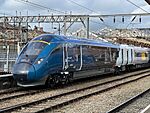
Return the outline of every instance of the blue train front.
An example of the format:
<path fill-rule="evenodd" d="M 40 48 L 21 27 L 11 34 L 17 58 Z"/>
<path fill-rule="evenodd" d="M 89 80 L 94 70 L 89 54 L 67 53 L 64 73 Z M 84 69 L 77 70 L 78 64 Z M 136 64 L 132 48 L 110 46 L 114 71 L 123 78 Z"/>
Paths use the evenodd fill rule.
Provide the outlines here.
<path fill-rule="evenodd" d="M 16 62 L 13 68 L 13 75 L 15 80 L 17 81 L 18 85 L 26 87 L 26 86 L 30 86 L 43 85 L 45 84 L 51 87 L 59 83 L 64 84 L 75 79 L 84 78 L 101 74 L 113 72 L 115 71 L 115 67 L 114 67 L 116 63 L 117 53 L 119 46 L 115 45 L 111 43 L 101 41 L 86 39 L 82 39 L 71 37 L 62 36 L 46 34 L 35 38 L 28 43 L 22 50 L 16 61 Z"/>
<path fill-rule="evenodd" d="M 54 67 L 58 69 L 59 67 L 52 65 L 55 64 L 56 64 L 60 66 L 61 69 L 62 65 L 62 57 L 56 59 L 55 61 L 53 55 L 50 55 L 57 51 L 58 50 L 54 50 L 61 44 L 58 44 L 62 41 L 56 37 L 58 36 L 48 35 L 43 35 L 38 37 L 37 37 L 30 41 L 22 50 L 16 61 L 16 62 L 13 68 L 13 74 L 14 78 L 20 86 L 28 86 L 43 85 L 47 79 L 48 73 L 50 74 L 49 72 L 53 73 L 55 71 Z M 63 54 L 58 52 L 58 55 L 62 55 Z M 59 41 L 59 43 L 56 42 Z M 56 56 L 57 58 L 57 55 Z"/>

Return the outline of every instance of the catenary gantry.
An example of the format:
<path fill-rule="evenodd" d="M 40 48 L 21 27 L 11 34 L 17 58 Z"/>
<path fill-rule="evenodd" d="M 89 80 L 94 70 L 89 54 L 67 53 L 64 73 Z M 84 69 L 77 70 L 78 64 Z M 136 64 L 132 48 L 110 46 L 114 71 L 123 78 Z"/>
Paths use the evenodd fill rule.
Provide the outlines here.
<path fill-rule="evenodd" d="M 138 13 L 140 14 L 136 13 L 138 14 L 120 14 L 104 15 L 52 15 L 54 14 L 50 15 L 46 15 L 30 16 L 0 16 L 0 22 L 17 23 L 27 23 L 25 22 L 32 23 L 39 23 L 39 22 L 43 23 L 56 22 L 56 23 L 61 22 L 82 22 L 88 18 L 101 18 L 101 22 L 102 20 L 102 18 L 109 17 L 125 16 L 150 16 L 150 13 Z"/>
<path fill-rule="evenodd" d="M 63 29 L 64 35 L 65 35 L 67 31 L 73 24 L 77 22 L 81 22 L 83 25 L 87 30 L 87 39 L 89 36 L 89 22 L 91 18 L 97 18 L 102 22 L 104 22 L 104 19 L 102 18 L 109 17 L 114 17 L 121 16 L 119 17 L 130 16 L 149 16 L 150 14 L 150 13 L 142 13 L 138 14 L 120 14 L 104 15 L 52 15 L 54 14 L 50 15 L 46 15 L 30 16 L 0 16 L 0 22 L 9 23 L 63 23 Z M 67 23 L 70 23 L 69 27 L 68 25 L 67 27 Z"/>

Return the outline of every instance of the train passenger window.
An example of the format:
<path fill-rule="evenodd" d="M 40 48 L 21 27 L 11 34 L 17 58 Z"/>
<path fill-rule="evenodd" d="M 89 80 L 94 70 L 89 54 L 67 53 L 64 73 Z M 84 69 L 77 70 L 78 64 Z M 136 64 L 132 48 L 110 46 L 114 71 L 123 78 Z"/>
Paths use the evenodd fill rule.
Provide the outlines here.
<path fill-rule="evenodd" d="M 145 57 L 148 57 L 148 53 L 145 53 Z"/>
<path fill-rule="evenodd" d="M 69 62 L 78 62 L 80 58 L 80 46 L 76 44 L 70 43 L 67 44 L 68 50 L 67 48 L 68 54 L 68 58 Z"/>
<path fill-rule="evenodd" d="M 117 51 L 116 54 L 116 58 L 120 57 L 119 56 L 119 51 Z"/>
<path fill-rule="evenodd" d="M 102 53 L 100 56 L 100 60 L 99 58 L 100 61 L 105 61 L 105 54 Z"/>
<path fill-rule="evenodd" d="M 141 57 L 141 53 L 135 53 L 136 58 L 137 57 Z"/>
<path fill-rule="evenodd" d="M 119 57 L 119 51 L 115 52 L 117 51 L 112 51 L 112 58 L 113 62 L 115 60 Z"/>
<path fill-rule="evenodd" d="M 53 50 L 51 54 L 53 54 L 59 51 L 60 50 L 60 46 L 57 47 Z"/>
<path fill-rule="evenodd" d="M 110 60 L 110 53 L 108 48 L 106 48 L 105 51 L 105 62 L 110 62 L 111 58 Z"/>
<path fill-rule="evenodd" d="M 103 62 L 101 61 L 105 61 L 105 51 L 104 53 L 103 49 L 99 49 L 98 55 L 98 59 L 97 57 L 98 61 Z"/>

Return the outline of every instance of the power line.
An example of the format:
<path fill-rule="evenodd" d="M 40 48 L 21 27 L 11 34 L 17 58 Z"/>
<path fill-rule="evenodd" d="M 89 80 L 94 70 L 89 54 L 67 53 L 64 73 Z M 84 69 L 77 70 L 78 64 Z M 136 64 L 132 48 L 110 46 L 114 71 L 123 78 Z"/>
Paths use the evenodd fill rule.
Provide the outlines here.
<path fill-rule="evenodd" d="M 97 13 L 97 12 L 84 6 L 75 2 L 71 0 L 66 0 L 68 1 L 81 7 L 85 9 L 90 11 L 91 12 Z"/>
<path fill-rule="evenodd" d="M 137 5 L 129 0 L 125 0 L 128 2 L 140 9 L 149 14 L 150 13 L 141 7 Z"/>
<path fill-rule="evenodd" d="M 42 8 L 36 5 L 30 4 L 27 2 L 20 0 L 15 0 L 15 1 L 25 4 L 30 5 L 37 8 L 44 9 L 46 8 Z"/>
<path fill-rule="evenodd" d="M 0 13 L 0 15 L 2 15 L 7 16 L 5 15 L 9 16 L 11 14 L 4 13 Z"/>
<path fill-rule="evenodd" d="M 142 8 L 129 0 L 125 0 L 128 2 L 140 9 L 148 14 L 150 14 L 148 11 Z M 134 16 L 131 21 L 126 27 L 127 29 L 131 23 L 132 25 L 132 23 L 135 19 L 137 16 Z M 140 21 L 141 21 L 141 20 L 140 19 Z"/>
<path fill-rule="evenodd" d="M 67 14 L 65 12 L 58 10 L 47 7 L 36 3 L 31 2 L 27 0 L 16 0 L 16 1 L 24 3 L 29 4 L 36 7 L 49 10 L 60 13 Z"/>
<path fill-rule="evenodd" d="M 96 21 L 90 20 L 90 22 L 101 25 L 102 24 Z M 111 26 L 106 24 L 107 23 L 103 23 L 106 27 L 115 28 Z"/>
<path fill-rule="evenodd" d="M 84 6 L 75 2 L 71 0 L 66 0 L 78 6 L 90 11 L 91 12 L 97 13 L 98 15 L 98 12 Z M 102 23 L 102 24 L 103 24 L 108 27 L 112 27 L 108 25 L 107 25 L 104 21 L 103 18 L 99 17 L 100 21 L 104 22 Z M 98 22 L 90 20 L 90 21 L 94 23 L 101 24 L 101 23 L 98 23 Z"/>

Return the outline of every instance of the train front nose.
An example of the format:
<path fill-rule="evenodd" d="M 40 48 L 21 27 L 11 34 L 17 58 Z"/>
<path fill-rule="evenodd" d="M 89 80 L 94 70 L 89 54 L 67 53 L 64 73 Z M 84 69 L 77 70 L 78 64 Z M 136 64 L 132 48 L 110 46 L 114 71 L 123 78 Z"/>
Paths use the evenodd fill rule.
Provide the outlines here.
<path fill-rule="evenodd" d="M 35 69 L 33 65 L 28 63 L 17 63 L 19 64 L 15 64 L 13 68 L 13 74 L 14 78 L 17 82 L 21 82 L 20 83 L 33 81 L 36 77 L 34 76 L 36 76 L 35 73 Z"/>

